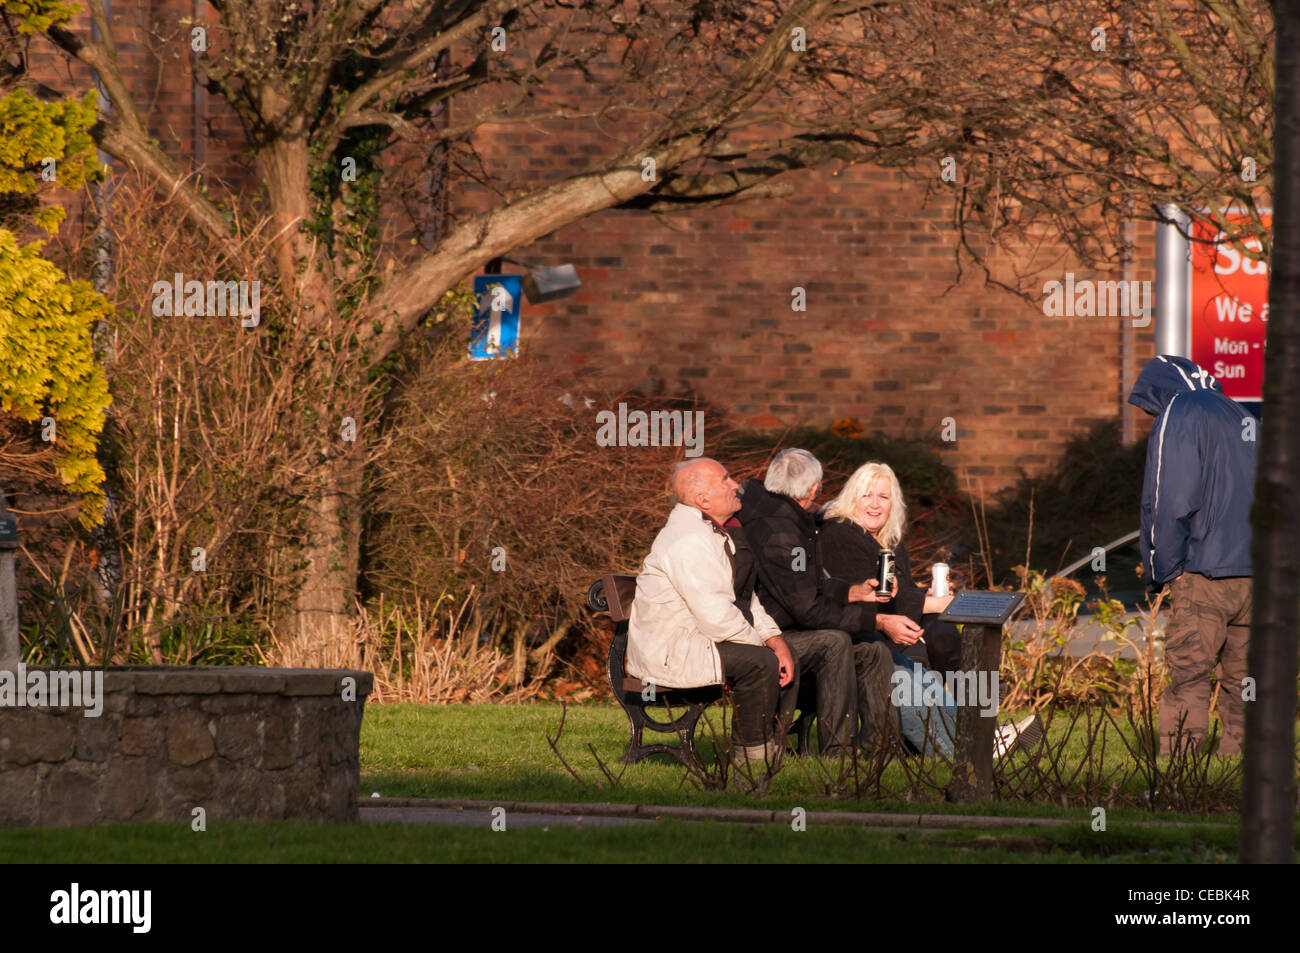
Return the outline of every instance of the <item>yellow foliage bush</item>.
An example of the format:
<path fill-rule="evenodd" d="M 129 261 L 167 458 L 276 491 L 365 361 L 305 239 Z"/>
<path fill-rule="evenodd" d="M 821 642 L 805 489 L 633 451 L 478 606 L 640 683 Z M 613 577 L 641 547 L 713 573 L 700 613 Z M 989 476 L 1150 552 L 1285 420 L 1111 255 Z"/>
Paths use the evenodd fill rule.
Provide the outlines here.
<path fill-rule="evenodd" d="M 87 528 L 102 520 L 104 473 L 96 457 L 97 442 L 111 398 L 103 370 L 94 360 L 92 330 L 110 312 L 107 302 L 84 281 L 67 282 L 58 267 L 40 256 L 40 242 L 21 247 L 12 233 L 0 229 L 0 369 L 0 409 L 32 423 L 47 416 L 53 418 L 54 466 L 64 485 L 85 497 L 80 520 Z"/>
<path fill-rule="evenodd" d="M 53 469 L 68 491 L 83 496 L 79 520 L 87 529 L 103 520 L 105 475 L 95 455 L 110 397 L 103 369 L 95 363 L 93 329 L 110 314 L 110 304 L 85 281 L 68 281 L 62 270 L 41 255 L 40 241 L 21 246 L 18 234 L 35 228 L 53 234 L 66 216 L 61 206 L 37 201 L 40 191 L 57 187 L 76 189 L 102 175 L 89 129 L 97 119 L 97 98 L 93 89 L 81 97 L 45 102 L 19 86 L 0 94 L 0 196 L 32 197 L 10 207 L 23 211 L 0 222 L 0 412 L 15 414 L 27 423 L 42 421 L 41 436 L 54 444 Z M 9 39 L 67 22 L 77 9 L 75 4 L 48 0 L 8 0 L 4 4 Z"/>

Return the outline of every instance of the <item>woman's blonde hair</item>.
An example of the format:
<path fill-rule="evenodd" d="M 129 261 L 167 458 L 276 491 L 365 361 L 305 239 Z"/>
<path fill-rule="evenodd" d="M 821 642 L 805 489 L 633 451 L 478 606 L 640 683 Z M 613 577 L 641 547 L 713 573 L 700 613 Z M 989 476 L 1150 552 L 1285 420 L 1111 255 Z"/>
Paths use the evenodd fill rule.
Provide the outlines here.
<path fill-rule="evenodd" d="M 906 509 L 900 484 L 895 473 L 889 465 L 881 462 L 868 462 L 857 469 L 848 480 L 838 495 L 825 506 L 823 513 L 827 519 L 838 517 L 847 519 L 866 529 L 853 513 L 857 502 L 870 488 L 878 477 L 888 478 L 891 494 L 891 508 L 889 516 L 877 537 L 883 548 L 892 549 L 902 536 L 906 518 Z"/>

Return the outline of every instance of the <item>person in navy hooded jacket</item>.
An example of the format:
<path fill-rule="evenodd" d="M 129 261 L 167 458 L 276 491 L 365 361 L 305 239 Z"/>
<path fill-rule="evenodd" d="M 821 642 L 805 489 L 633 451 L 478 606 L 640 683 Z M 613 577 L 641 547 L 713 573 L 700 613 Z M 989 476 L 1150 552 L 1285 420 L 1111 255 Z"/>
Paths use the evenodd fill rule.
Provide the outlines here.
<path fill-rule="evenodd" d="M 1195 362 L 1178 356 L 1160 355 L 1148 362 L 1127 400 L 1156 418 L 1149 437 L 1141 507 L 1140 547 L 1149 590 L 1156 592 L 1169 583 L 1173 600 L 1165 637 L 1165 663 L 1171 680 L 1161 699 L 1159 722 L 1162 754 L 1168 754 L 1174 745 L 1201 744 L 1207 736 L 1212 672 L 1217 675 L 1223 735 L 1217 751 L 1220 755 L 1240 754 L 1244 730 L 1243 693 L 1252 602 L 1250 513 L 1256 469 L 1255 418 L 1223 392 L 1217 381 Z"/>

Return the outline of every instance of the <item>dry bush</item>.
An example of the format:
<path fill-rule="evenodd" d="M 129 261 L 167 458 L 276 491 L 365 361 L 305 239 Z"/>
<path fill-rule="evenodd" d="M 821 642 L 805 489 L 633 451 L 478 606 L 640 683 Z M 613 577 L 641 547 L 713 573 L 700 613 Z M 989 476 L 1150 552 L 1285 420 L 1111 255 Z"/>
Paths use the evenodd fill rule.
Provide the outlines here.
<path fill-rule="evenodd" d="M 1071 579 L 1049 578 L 1035 571 L 1015 566 L 1026 599 L 1018 616 L 1033 621 L 1033 631 L 1022 637 L 1004 629 L 1001 672 L 1003 690 L 1002 705 L 1007 711 L 1027 708 L 1036 712 L 1052 707 L 1098 704 L 1121 707 L 1132 702 L 1149 682 L 1157 704 L 1164 678 L 1163 660 L 1155 654 L 1155 620 L 1164 597 L 1158 596 L 1145 614 L 1142 626 L 1125 618 L 1126 613 L 1121 603 L 1105 598 L 1093 601 L 1094 621 L 1106 630 L 1106 636 L 1084 655 L 1070 655 L 1070 647 L 1082 635 L 1077 615 L 1084 602 L 1084 587 Z M 1124 659 L 1122 654 L 1127 647 L 1133 649 L 1136 660 Z"/>
<path fill-rule="evenodd" d="M 539 673 L 542 661 L 568 637 L 587 639 L 593 624 L 584 600 L 588 586 L 606 572 L 635 572 L 670 510 L 668 479 L 673 462 L 685 459 L 686 448 L 598 446 L 597 413 L 627 402 L 629 409 L 703 411 L 706 427 L 705 456 L 728 429 L 720 413 L 697 402 L 612 394 L 563 384 L 553 372 L 525 357 L 483 365 L 443 353 L 421 360 L 399 393 L 393 395 L 389 424 L 381 439 L 371 499 L 366 578 L 370 589 L 409 608 L 421 593 L 448 591 L 459 601 L 473 591 L 481 594 L 465 623 L 479 627 L 489 643 L 509 650 L 517 665 L 514 682 L 522 684 L 526 666 Z M 763 466 L 766 459 L 752 453 L 749 459 L 726 459 L 732 474 L 741 477 Z"/>
<path fill-rule="evenodd" d="M 998 799 L 1058 803 L 1065 807 L 1122 806 L 1159 812 L 1172 810 L 1205 814 L 1239 810 L 1243 760 L 1217 756 L 1218 727 L 1213 728 L 1203 745 L 1180 733 L 1168 756 L 1161 756 L 1157 722 L 1158 705 L 1152 680 L 1143 682 L 1125 703 L 1122 720 L 1104 706 L 1078 706 L 1068 710 L 1048 711 L 1044 719 L 1045 732 L 1051 732 L 1054 718 L 1065 720 L 1065 731 L 1056 732 L 1056 740 L 1042 745 L 1029 759 L 1004 758 L 994 762 L 994 794 Z"/>
<path fill-rule="evenodd" d="M 197 238 L 180 215 L 129 174 L 117 175 L 111 228 L 116 272 L 108 295 L 116 311 L 100 335 L 113 400 L 103 438 L 111 521 L 93 534 L 80 533 L 66 520 L 48 536 L 34 536 L 26 571 L 55 616 L 37 623 L 75 634 L 95 662 L 251 661 L 292 596 L 301 501 L 318 481 L 323 448 L 339 427 L 330 407 L 346 407 L 361 420 L 367 395 L 344 393 L 338 382 L 357 376 L 356 358 L 344 352 L 322 356 L 318 342 L 294 331 L 298 306 L 274 285 L 261 225 L 243 228 L 237 262 Z M 178 274 L 197 281 L 260 281 L 260 322 L 256 330 L 241 327 L 241 316 L 156 316 L 153 283 Z M 83 257 L 91 238 L 64 235 L 66 256 Z"/>
<path fill-rule="evenodd" d="M 380 602 L 374 609 L 360 605 L 348 643 L 338 646 L 334 655 L 321 660 L 322 667 L 367 670 L 374 674 L 374 688 L 367 700 L 381 703 L 408 702 L 431 704 L 526 701 L 536 696 L 542 681 L 535 677 L 521 684 L 514 683 L 515 661 L 498 647 L 481 640 L 475 627 L 463 624 L 472 611 L 477 595 L 473 594 L 456 606 L 445 596 L 429 606 L 417 596 L 412 609 Z M 290 641 L 276 641 L 264 655 L 267 665 L 288 667 L 301 651 Z M 539 667 L 543 672 L 551 666 L 544 658 Z"/>

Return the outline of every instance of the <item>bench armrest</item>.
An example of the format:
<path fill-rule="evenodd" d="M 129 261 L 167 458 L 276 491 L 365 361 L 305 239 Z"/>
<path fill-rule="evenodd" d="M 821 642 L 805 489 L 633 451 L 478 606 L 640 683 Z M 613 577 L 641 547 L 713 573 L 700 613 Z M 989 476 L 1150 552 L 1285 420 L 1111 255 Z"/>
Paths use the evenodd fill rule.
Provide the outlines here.
<path fill-rule="evenodd" d="M 626 621 L 629 617 L 636 590 L 636 576 L 628 574 L 611 574 L 602 577 L 603 593 L 609 608 L 610 616 L 615 623 Z"/>

